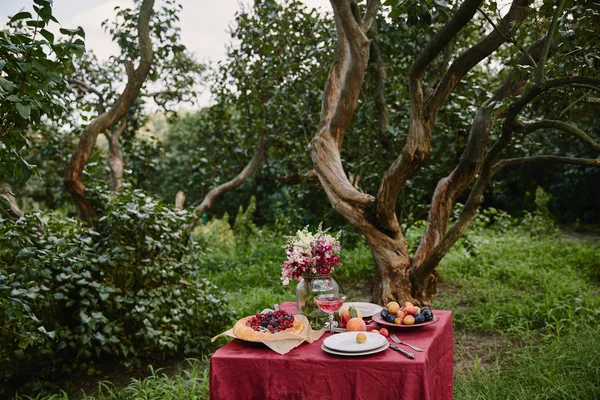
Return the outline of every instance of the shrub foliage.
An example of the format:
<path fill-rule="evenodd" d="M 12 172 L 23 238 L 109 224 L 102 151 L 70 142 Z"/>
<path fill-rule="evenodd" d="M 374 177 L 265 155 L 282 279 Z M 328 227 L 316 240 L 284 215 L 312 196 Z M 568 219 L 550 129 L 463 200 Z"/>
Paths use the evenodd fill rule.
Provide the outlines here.
<path fill-rule="evenodd" d="M 197 278 L 192 264 L 185 256 L 189 239 L 183 228 L 188 221 L 188 213 L 174 210 L 137 190 L 127 192 L 107 202 L 104 214 L 94 229 L 85 227 L 76 220 L 48 214 L 30 214 L 16 222 L 4 220 L 0 223 L 0 381 L 17 385 L 21 377 L 37 376 L 46 378 L 57 372 L 68 372 L 78 368 L 94 373 L 94 362 L 100 359 L 118 359 L 131 366 L 142 356 L 158 351 L 163 357 L 179 353 L 195 354 L 205 346 L 207 337 L 216 333 L 229 323 L 232 317 L 226 306 L 228 298 L 207 280 Z"/>

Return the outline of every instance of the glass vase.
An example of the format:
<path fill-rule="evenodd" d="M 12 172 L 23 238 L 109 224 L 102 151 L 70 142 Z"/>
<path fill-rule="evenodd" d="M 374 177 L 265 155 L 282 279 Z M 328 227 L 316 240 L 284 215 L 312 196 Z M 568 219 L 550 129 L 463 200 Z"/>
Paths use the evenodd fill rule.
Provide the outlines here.
<path fill-rule="evenodd" d="M 323 275 L 309 275 L 307 274 L 302 276 L 301 280 L 296 287 L 297 307 L 298 313 L 306 316 L 310 323 L 313 329 L 319 329 L 323 327 L 328 320 L 328 314 L 320 310 L 313 297 L 324 294 L 330 294 L 339 295 L 339 286 L 331 274 Z"/>

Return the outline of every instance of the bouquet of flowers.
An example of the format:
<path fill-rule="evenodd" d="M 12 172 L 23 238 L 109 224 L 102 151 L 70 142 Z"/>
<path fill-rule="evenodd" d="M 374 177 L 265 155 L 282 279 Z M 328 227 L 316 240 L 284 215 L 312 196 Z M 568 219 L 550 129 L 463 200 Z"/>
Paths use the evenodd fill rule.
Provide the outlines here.
<path fill-rule="evenodd" d="M 340 262 L 340 258 L 338 254 L 341 249 L 339 241 L 339 232 L 335 237 L 327 233 L 328 230 L 323 231 L 321 225 L 319 225 L 317 232 L 313 234 L 308 230 L 308 226 L 293 236 L 288 237 L 288 243 L 282 247 L 286 250 L 287 260 L 283 263 L 281 278 L 283 285 L 288 285 L 291 278 L 299 281 L 303 274 L 322 275 L 331 274 Z"/>

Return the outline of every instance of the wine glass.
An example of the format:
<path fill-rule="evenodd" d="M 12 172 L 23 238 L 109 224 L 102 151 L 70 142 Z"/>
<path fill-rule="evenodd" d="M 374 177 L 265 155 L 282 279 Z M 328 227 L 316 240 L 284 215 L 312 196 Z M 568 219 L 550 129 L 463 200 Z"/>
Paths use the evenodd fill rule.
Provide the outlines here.
<path fill-rule="evenodd" d="M 334 313 L 338 311 L 342 306 L 345 302 L 346 296 L 342 294 L 337 295 L 335 294 L 323 294 L 315 297 L 314 299 L 318 307 L 324 312 L 328 313 L 329 321 L 329 327 L 330 333 L 334 333 L 333 329 L 334 327 Z"/>

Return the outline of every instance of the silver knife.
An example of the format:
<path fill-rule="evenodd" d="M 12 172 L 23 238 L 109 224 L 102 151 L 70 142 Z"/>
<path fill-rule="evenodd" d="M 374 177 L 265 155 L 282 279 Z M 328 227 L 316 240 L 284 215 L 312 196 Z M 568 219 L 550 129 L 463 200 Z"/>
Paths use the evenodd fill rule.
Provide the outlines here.
<path fill-rule="evenodd" d="M 391 348 L 401 353 L 411 359 L 414 359 L 415 357 L 413 353 L 408 352 L 405 350 L 397 346 L 393 345 L 390 344 L 390 348 Z"/>

